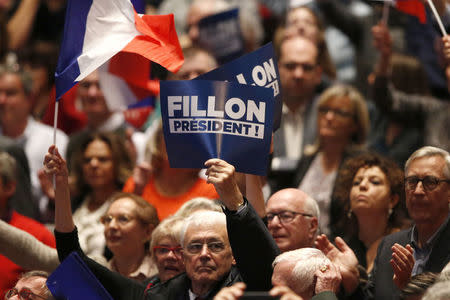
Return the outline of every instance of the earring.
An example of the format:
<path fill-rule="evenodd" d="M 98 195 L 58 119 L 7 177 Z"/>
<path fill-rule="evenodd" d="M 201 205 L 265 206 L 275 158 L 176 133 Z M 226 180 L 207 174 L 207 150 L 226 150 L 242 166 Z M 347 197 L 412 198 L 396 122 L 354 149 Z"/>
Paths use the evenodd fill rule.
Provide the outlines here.
<path fill-rule="evenodd" d="M 392 207 L 391 209 L 390 207 L 388 211 L 388 216 L 390 217 L 392 215 L 393 211 Z"/>
<path fill-rule="evenodd" d="M 347 212 L 347 218 L 349 218 L 349 220 L 352 216 L 352 209 L 348 209 L 350 210 Z"/>

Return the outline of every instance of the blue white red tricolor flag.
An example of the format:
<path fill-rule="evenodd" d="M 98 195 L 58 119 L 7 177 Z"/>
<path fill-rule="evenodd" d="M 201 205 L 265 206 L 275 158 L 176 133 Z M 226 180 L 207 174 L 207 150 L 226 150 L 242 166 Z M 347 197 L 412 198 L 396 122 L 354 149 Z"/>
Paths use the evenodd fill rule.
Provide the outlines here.
<path fill-rule="evenodd" d="M 160 90 L 156 83 L 149 80 L 150 61 L 154 61 L 170 71 L 175 72 L 180 68 L 183 62 L 183 56 L 174 25 L 173 15 L 160 15 L 156 16 L 140 15 L 136 13 L 130 0 L 69 0 L 67 7 L 63 41 L 55 75 L 56 95 L 57 100 L 74 85 L 95 70 L 102 66 L 101 72 L 107 71 L 113 76 L 123 78 L 137 98 L 143 95 L 145 90 L 155 93 Z"/>
<path fill-rule="evenodd" d="M 418 19 L 422 24 L 426 23 L 426 13 L 425 6 L 423 2 L 419 0 L 377 0 L 375 1 L 389 2 L 393 4 L 396 8 L 398 10 L 404 13 L 418 18 Z"/>

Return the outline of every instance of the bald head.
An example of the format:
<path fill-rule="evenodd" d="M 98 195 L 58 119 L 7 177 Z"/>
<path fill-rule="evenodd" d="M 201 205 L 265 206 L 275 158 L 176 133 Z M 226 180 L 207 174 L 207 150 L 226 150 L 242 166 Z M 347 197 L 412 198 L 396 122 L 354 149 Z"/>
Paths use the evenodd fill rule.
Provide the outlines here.
<path fill-rule="evenodd" d="M 268 229 L 282 252 L 307 247 L 313 247 L 318 227 L 319 210 L 316 201 L 299 189 L 290 188 L 281 190 L 271 196 L 267 203 L 266 210 L 268 218 Z"/>

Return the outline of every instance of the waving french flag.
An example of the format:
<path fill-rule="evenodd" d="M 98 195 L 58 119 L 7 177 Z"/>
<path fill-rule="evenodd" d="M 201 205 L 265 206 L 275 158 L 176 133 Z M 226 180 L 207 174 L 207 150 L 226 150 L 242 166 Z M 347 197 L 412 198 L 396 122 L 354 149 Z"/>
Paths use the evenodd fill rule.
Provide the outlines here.
<path fill-rule="evenodd" d="M 74 85 L 95 70 L 99 68 L 125 80 L 129 90 L 133 91 L 134 95 L 143 95 L 143 91 L 159 91 L 159 85 L 153 81 L 149 80 L 150 61 L 156 62 L 170 71 L 175 72 L 180 68 L 183 62 L 183 56 L 174 25 L 173 15 L 159 15 L 155 16 L 141 15 L 136 13 L 130 0 L 69 0 L 67 7 L 63 41 L 55 75 L 56 95 L 57 100 Z"/>

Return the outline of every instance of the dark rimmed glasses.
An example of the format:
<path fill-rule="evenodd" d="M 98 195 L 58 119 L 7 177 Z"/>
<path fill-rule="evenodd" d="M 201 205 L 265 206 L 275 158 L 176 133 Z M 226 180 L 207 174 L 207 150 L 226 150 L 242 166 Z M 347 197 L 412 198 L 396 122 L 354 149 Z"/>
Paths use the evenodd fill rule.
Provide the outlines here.
<path fill-rule="evenodd" d="M 410 176 L 405 178 L 405 185 L 407 189 L 411 190 L 415 190 L 418 183 L 418 182 L 422 182 L 422 187 L 423 185 L 424 190 L 429 191 L 434 190 L 439 184 L 443 182 L 450 183 L 450 179 L 442 179 L 432 176 L 426 176 L 422 178 L 420 178 L 417 176 Z"/>
<path fill-rule="evenodd" d="M 314 215 L 301 212 L 285 211 L 280 211 L 282 212 L 274 213 L 268 213 L 266 216 L 267 222 L 272 222 L 275 217 L 276 216 L 277 216 L 280 222 L 283 223 L 287 223 L 292 222 L 296 215 L 300 215 L 306 217 L 314 217 L 312 216 Z"/>
<path fill-rule="evenodd" d="M 173 252 L 174 255 L 178 257 L 181 257 L 182 251 L 182 247 L 180 246 L 173 247 L 163 246 L 155 246 L 153 247 L 153 251 L 156 255 L 163 256 L 167 255 L 171 252 Z"/>
<path fill-rule="evenodd" d="M 43 299 L 45 300 L 48 298 L 34 293 L 29 289 L 27 288 L 22 288 L 19 292 L 19 290 L 15 288 L 11 288 L 5 295 L 5 298 L 6 300 L 11 298 L 15 296 L 16 295 L 18 295 L 21 300 L 33 300 L 37 298 Z"/>

